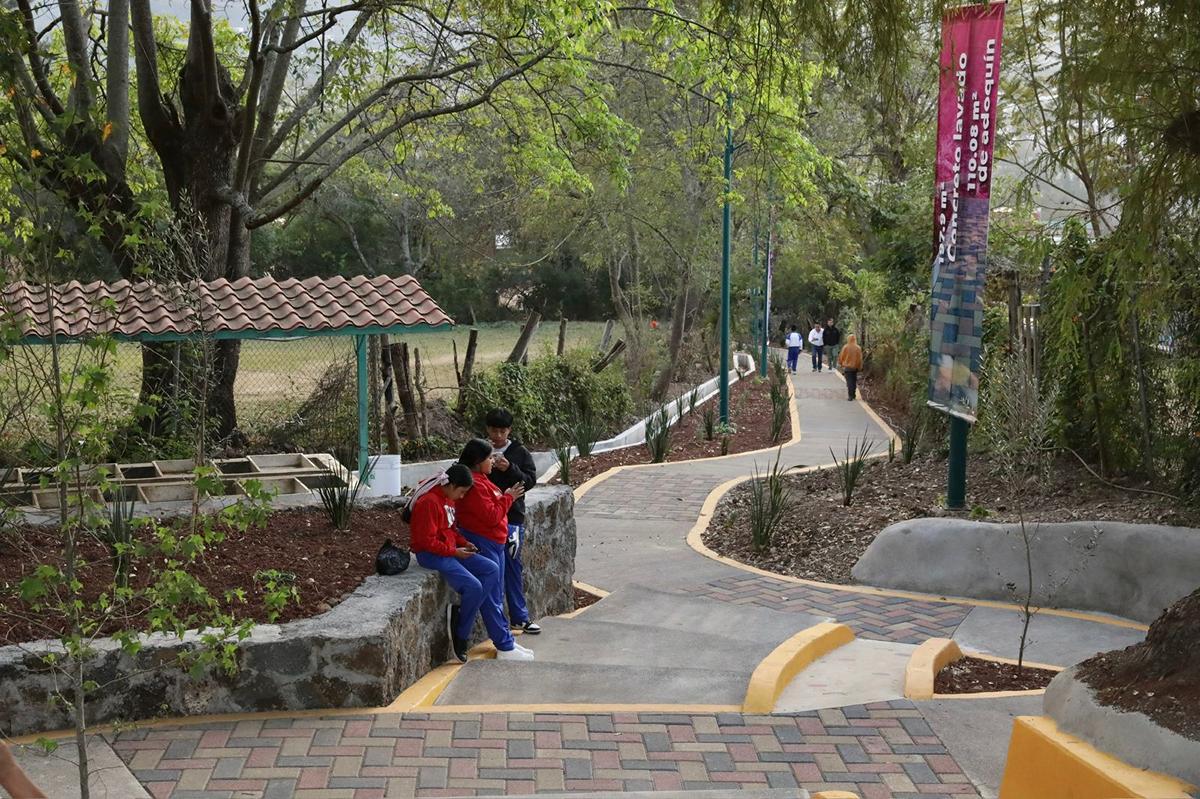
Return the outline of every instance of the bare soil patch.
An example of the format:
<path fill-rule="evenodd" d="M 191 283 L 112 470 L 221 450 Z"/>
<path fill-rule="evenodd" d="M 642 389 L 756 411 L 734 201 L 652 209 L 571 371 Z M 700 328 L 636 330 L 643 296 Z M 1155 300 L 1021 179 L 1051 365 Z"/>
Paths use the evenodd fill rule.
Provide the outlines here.
<path fill-rule="evenodd" d="M 946 463 L 942 456 L 919 456 L 909 464 L 878 459 L 867 464 L 849 507 L 844 507 L 838 475 L 831 469 L 786 476 L 794 504 L 779 526 L 767 551 L 757 551 L 751 541 L 749 520 L 750 484 L 738 486 L 724 498 L 702 540 L 716 552 L 765 569 L 804 578 L 844 584 L 852 583 L 850 570 L 874 539 L 887 525 L 912 518 L 945 515 Z M 1036 498 L 1028 499 L 1025 511 L 1027 521 L 1062 522 L 1081 520 L 1105 520 L 1183 526 L 1200 526 L 1200 510 L 1151 494 L 1137 493 L 1100 483 L 1074 461 L 1062 460 L 1053 464 Z M 994 475 L 989 458 L 973 454 L 968 463 L 968 504 L 974 509 L 970 517 L 993 522 L 1014 522 L 1018 516 L 1003 481 Z"/>
<path fill-rule="evenodd" d="M 1080 680 L 1094 689 L 1100 703 L 1127 711 L 1143 713 L 1163 727 L 1200 742 L 1200 603 L 1200 588 L 1170 607 L 1152 624 L 1144 641 L 1124 649 L 1099 654 L 1080 664 L 1077 674 Z"/>
<path fill-rule="evenodd" d="M 1053 670 L 1025 666 L 1020 669 L 1014 664 L 1005 663 L 967 656 L 948 664 L 935 677 L 935 692 L 946 694 L 963 694 L 1002 691 L 1032 690 L 1045 688 L 1058 672 Z"/>
<path fill-rule="evenodd" d="M 578 587 L 574 587 L 574 609 L 579 610 L 591 606 L 603 598 Z"/>
<path fill-rule="evenodd" d="M 786 443 L 792 436 L 790 421 L 785 425 L 778 442 L 772 442 L 770 437 L 772 412 L 768 382 L 751 376 L 740 380 L 732 385 L 730 391 L 730 421 L 737 430 L 729 439 L 728 453 L 723 453 L 720 435 L 715 435 L 713 440 L 706 440 L 704 426 L 704 408 L 719 402 L 715 396 L 684 416 L 672 429 L 670 447 L 666 462 L 704 458 L 748 452 Z M 572 460 L 570 467 L 570 485 L 577 486 L 613 467 L 653 462 L 648 448 L 644 444 Z"/>
<path fill-rule="evenodd" d="M 350 594 L 374 571 L 374 557 L 386 537 L 403 548 L 408 546 L 409 534 L 398 509 L 374 507 L 356 510 L 350 531 L 336 531 L 319 510 L 288 510 L 271 513 L 264 527 L 240 533 L 230 531 L 225 539 L 205 552 L 191 573 L 217 598 L 234 588 L 246 588 L 246 601 L 223 603 L 238 617 L 267 622 L 268 615 L 255 576 L 259 571 L 273 569 L 293 575 L 300 601 L 286 605 L 276 621 L 283 622 L 322 614 Z M 11 612 L 0 611 L 0 644 L 20 643 L 52 637 L 67 628 L 64 618 L 44 615 L 35 620 L 26 618 L 19 592 L 20 579 L 39 563 L 61 562 L 57 531 L 47 528 L 25 528 L 19 533 L 29 549 L 19 549 L 11 537 L 0 543 L 0 608 L 12 608 Z M 81 541 L 82 555 L 90 564 L 81 576 L 84 594 L 90 601 L 112 590 L 113 570 L 105 545 L 86 535 Z M 100 633 L 110 633 L 120 629 L 145 629 L 140 608 L 134 608 L 132 616 L 116 619 L 101 627 Z M 132 576 L 131 585 L 146 586 L 152 580 L 144 563 Z"/>

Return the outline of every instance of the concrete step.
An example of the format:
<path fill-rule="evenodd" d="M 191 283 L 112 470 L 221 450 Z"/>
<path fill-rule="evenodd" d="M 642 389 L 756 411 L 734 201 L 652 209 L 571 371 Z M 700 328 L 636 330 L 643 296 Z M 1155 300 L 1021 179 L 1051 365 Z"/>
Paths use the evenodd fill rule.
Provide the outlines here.
<path fill-rule="evenodd" d="M 510 795 L 509 799 L 579 799 L 585 795 L 590 799 L 809 799 L 811 794 L 803 788 L 724 788 L 717 791 L 633 791 L 589 793 L 543 793 L 516 795 Z"/>
<path fill-rule="evenodd" d="M 744 699 L 749 673 L 742 670 L 734 671 L 645 666 L 611 665 L 500 661 L 488 659 L 472 661 L 465 664 L 437 701 L 437 705 L 546 704 L 673 704 L 740 705 Z"/>
<path fill-rule="evenodd" d="M 753 605 L 739 605 L 718 600 L 659 590 L 641 585 L 627 585 L 614 592 L 587 610 L 580 620 L 618 622 L 720 637 L 732 642 L 739 641 L 778 644 L 797 632 L 830 618 L 808 614 L 777 611 Z"/>
<path fill-rule="evenodd" d="M 903 697 L 905 669 L 912 652 L 917 648 L 913 645 L 857 639 L 818 659 L 797 675 L 781 694 L 775 706 L 775 712 L 796 712 L 895 700 Z"/>
<path fill-rule="evenodd" d="M 654 619 L 648 618 L 641 624 L 595 619 L 586 614 L 576 619 L 547 619 L 542 622 L 544 632 L 537 636 L 522 635 L 518 642 L 536 653 L 537 661 L 574 664 L 644 666 L 743 671 L 749 675 L 763 658 L 792 633 L 784 631 L 778 640 L 747 640 L 737 629 L 731 630 L 740 637 L 709 634 L 652 625 Z"/>

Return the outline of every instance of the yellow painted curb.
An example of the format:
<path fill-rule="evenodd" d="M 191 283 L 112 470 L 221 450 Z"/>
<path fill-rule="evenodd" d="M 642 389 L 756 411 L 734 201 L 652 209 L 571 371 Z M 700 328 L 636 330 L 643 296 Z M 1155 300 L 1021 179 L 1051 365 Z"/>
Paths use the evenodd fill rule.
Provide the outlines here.
<path fill-rule="evenodd" d="M 385 708 L 389 712 L 404 712 L 419 708 L 426 708 L 432 705 L 456 675 L 461 666 L 458 662 L 436 667 L 404 691 Z"/>
<path fill-rule="evenodd" d="M 935 691 L 934 687 L 936 675 L 948 664 L 962 658 L 964 654 L 953 639 L 939 638 L 932 638 L 919 645 L 910 657 L 905 672 L 904 696 L 911 700 L 928 700 L 933 698 Z"/>
<path fill-rule="evenodd" d="M 610 595 L 610 592 L 603 589 L 578 580 L 573 580 L 573 586 L 592 594 L 602 599 Z"/>
<path fill-rule="evenodd" d="M 713 463 L 734 458 L 745 457 L 767 453 L 799 443 L 802 437 L 797 400 L 793 382 L 790 378 L 787 382 L 790 409 L 791 437 L 788 441 L 779 443 L 769 447 L 743 452 L 704 458 L 696 458 L 655 463 L 631 464 L 613 467 L 583 483 L 572 492 L 576 503 L 597 485 L 625 470 L 639 469 L 697 463 Z M 890 433 L 890 429 L 880 421 L 885 430 Z"/>
<path fill-rule="evenodd" d="M 474 705 L 440 705 L 420 708 L 421 713 L 442 714 L 516 713 L 564 714 L 602 714 L 626 712 L 698 714 L 741 712 L 742 708 L 738 705 L 670 704 L 592 704 L 586 703 L 560 704 L 496 704 Z"/>
<path fill-rule="evenodd" d="M 699 554 L 741 571 L 793 584 L 849 593 L 900 598 L 923 602 L 995 608 L 1021 612 L 1021 607 L 1017 604 L 1000 601 L 950 597 L 878 588 L 869 586 L 836 584 L 806 579 L 762 569 L 722 555 L 707 547 L 702 538 L 719 503 L 731 489 L 752 479 L 752 474 L 732 479 L 714 488 L 703 504 L 698 518 L 686 537 L 687 544 Z M 1128 620 L 1077 611 L 1048 608 L 1040 608 L 1038 614 L 1077 619 L 1120 628 L 1146 632 L 1149 626 Z M 792 470 L 788 474 L 799 474 L 832 467 L 833 463 Z"/>
<path fill-rule="evenodd" d="M 824 791 L 811 794 L 810 799 L 859 799 L 858 794 L 845 791 Z"/>
<path fill-rule="evenodd" d="M 609 592 L 589 584 L 578 581 L 573 581 L 573 586 L 597 596 L 602 599 L 608 596 Z M 558 615 L 557 618 L 568 619 L 573 619 L 577 617 L 595 606 L 598 602 Z"/>
<path fill-rule="evenodd" d="M 1045 717 L 1018 717 L 1014 721 L 1005 770 L 999 793 L 1000 799 L 1189 799 L 1193 787 L 1173 777 L 1136 768 L 1099 750 L 1082 740 L 1059 730 L 1052 719 Z"/>
<path fill-rule="evenodd" d="M 800 632 L 778 646 L 755 669 L 748 684 L 742 710 L 748 713 L 771 713 L 780 694 L 797 674 L 818 658 L 854 639 L 853 631 L 846 625 L 830 622 L 823 622 Z"/>

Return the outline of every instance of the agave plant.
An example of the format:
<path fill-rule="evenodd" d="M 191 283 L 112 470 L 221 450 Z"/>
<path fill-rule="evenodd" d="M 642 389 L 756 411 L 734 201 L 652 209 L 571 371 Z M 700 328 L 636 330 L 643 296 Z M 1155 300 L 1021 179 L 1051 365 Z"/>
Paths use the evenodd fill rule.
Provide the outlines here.
<path fill-rule="evenodd" d="M 672 433 L 670 416 L 667 406 L 663 405 L 646 419 L 646 444 L 650 452 L 653 463 L 660 463 L 664 462 L 669 451 L 670 438 Z"/>
<path fill-rule="evenodd" d="M 866 466 L 866 460 L 874 449 L 875 443 L 864 430 L 863 437 L 854 439 L 853 446 L 849 437 L 847 437 L 844 459 L 840 460 L 830 447 L 830 452 L 833 457 L 842 490 L 844 506 L 850 507 L 854 492 Z"/>
<path fill-rule="evenodd" d="M 326 515 L 335 529 L 341 531 L 348 530 L 363 486 L 369 485 L 374 468 L 374 461 L 368 458 L 353 485 L 327 470 L 325 474 L 327 478 L 316 488 Z"/>
<path fill-rule="evenodd" d="M 751 486 L 750 521 L 753 547 L 760 552 L 766 551 L 771 545 L 777 527 L 787 512 L 791 509 L 793 502 L 790 488 L 783 479 L 786 469 L 780 469 L 781 448 L 765 477 L 760 475 L 756 465 Z"/>

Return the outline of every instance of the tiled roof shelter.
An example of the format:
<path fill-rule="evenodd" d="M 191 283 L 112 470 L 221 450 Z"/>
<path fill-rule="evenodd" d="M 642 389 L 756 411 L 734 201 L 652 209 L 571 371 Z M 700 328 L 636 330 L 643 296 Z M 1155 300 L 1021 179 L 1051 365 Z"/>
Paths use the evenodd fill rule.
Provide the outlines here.
<path fill-rule="evenodd" d="M 172 341 L 204 336 L 221 339 L 259 339 L 324 335 L 354 335 L 357 362 L 359 469 L 366 463 L 368 444 L 368 335 L 394 333 L 420 326 L 433 327 L 454 324 L 452 320 L 410 275 L 289 279 L 261 278 L 222 279 L 189 283 L 117 282 L 68 283 L 49 286 L 18 282 L 3 287 L 1 310 L 16 327 L 22 344 L 49 344 L 52 335 L 61 340 L 77 340 L 105 334 L 129 341 Z"/>
<path fill-rule="evenodd" d="M 394 328 L 453 324 L 451 319 L 410 275 L 281 279 L 269 278 L 206 281 L 183 284 L 120 281 L 113 283 L 75 281 L 50 287 L 22 282 L 8 284 L 3 291 L 3 306 L 25 342 L 49 341 L 53 307 L 53 330 L 61 339 L 81 339 L 105 333 L 126 340 L 153 341 L 185 339 L 202 333 L 217 338 L 264 338 L 277 336 L 382 333 Z"/>

